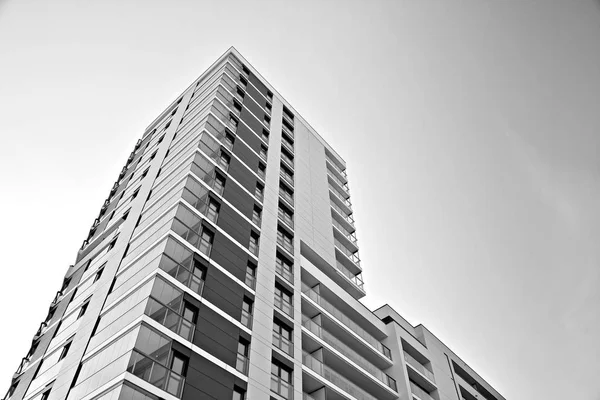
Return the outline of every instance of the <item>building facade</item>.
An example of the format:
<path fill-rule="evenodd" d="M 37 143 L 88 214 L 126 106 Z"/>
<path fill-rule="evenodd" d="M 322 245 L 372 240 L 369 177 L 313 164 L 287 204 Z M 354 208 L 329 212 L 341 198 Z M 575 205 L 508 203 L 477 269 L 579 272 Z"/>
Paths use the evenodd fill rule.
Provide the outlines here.
<path fill-rule="evenodd" d="M 414 327 L 387 305 L 372 312 L 359 301 L 365 294 L 344 161 L 276 91 L 232 47 L 150 125 L 128 159 L 77 256 L 12 381 L 5 400 L 116 399 L 157 400 L 195 399 L 418 400 L 474 399 L 501 400 L 505 399 L 423 326 Z"/>

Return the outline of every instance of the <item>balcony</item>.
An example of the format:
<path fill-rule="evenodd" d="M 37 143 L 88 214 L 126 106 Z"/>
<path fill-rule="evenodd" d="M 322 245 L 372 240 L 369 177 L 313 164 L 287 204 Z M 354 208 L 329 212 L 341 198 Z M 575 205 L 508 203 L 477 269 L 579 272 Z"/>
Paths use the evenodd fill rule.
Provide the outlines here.
<path fill-rule="evenodd" d="M 343 220 L 347 222 L 350 226 L 354 227 L 354 219 L 352 214 L 349 214 L 345 211 L 340 208 L 340 206 L 333 202 L 330 202 L 331 206 L 340 216 Z"/>
<path fill-rule="evenodd" d="M 201 277 L 193 273 L 183 265 L 177 263 L 169 257 L 164 254 L 158 267 L 163 270 L 168 274 L 198 294 L 202 295 L 204 285 L 204 281 Z"/>
<path fill-rule="evenodd" d="M 279 245 L 288 252 L 293 255 L 294 253 L 294 247 L 292 242 L 284 239 L 278 232 L 277 240 L 277 244 Z"/>
<path fill-rule="evenodd" d="M 342 170 L 339 166 L 328 157 L 327 160 L 328 163 L 334 171 L 338 174 L 345 179 L 347 179 L 347 175 L 346 170 Z"/>
<path fill-rule="evenodd" d="M 281 159 L 292 169 L 293 169 L 294 165 L 293 159 L 288 156 L 284 153 L 282 151 L 281 155 Z"/>
<path fill-rule="evenodd" d="M 293 399 L 293 387 L 290 383 L 283 380 L 281 378 L 271 374 L 271 391 L 277 394 L 285 399 Z"/>
<path fill-rule="evenodd" d="M 357 266 L 360 268 L 360 259 L 358 255 L 358 252 L 354 252 L 350 250 L 339 241 L 338 239 L 334 237 L 334 241 L 336 249 L 338 250 Z"/>
<path fill-rule="evenodd" d="M 287 127 L 288 126 L 282 125 L 282 132 L 288 136 L 289 138 L 293 140 L 294 138 L 294 132 Z"/>
<path fill-rule="evenodd" d="M 385 356 L 387 359 L 391 360 L 391 351 L 378 340 L 366 331 L 333 305 L 321 296 L 314 290 L 302 282 L 302 293 L 313 301 L 339 321 L 340 323 L 366 342 L 381 354 Z"/>
<path fill-rule="evenodd" d="M 185 319 L 179 314 L 158 301 L 152 297 L 149 297 L 148 302 L 146 306 L 145 313 L 149 317 L 192 343 L 195 330 L 195 326 L 194 323 Z"/>
<path fill-rule="evenodd" d="M 328 175 L 334 183 L 335 185 L 339 186 L 339 190 L 346 198 L 350 196 L 349 193 L 349 189 L 348 184 L 344 182 L 336 176 L 332 172 L 329 168 L 328 171 Z"/>
<path fill-rule="evenodd" d="M 293 318 L 294 309 L 292 304 L 285 301 L 281 297 L 277 296 L 274 296 L 274 303 L 275 307 L 290 317 Z"/>
<path fill-rule="evenodd" d="M 294 125 L 294 121 L 293 117 L 290 117 L 284 110 L 283 115 L 283 121 L 287 122 L 289 125 L 293 127 Z M 285 125 L 284 126 L 285 128 Z"/>
<path fill-rule="evenodd" d="M 303 354 L 303 365 L 344 391 L 353 397 L 358 400 L 380 400 L 376 398 L 357 386 L 349 380 L 327 366 L 305 351 Z"/>
<path fill-rule="evenodd" d="M 165 391 L 180 399 L 185 382 L 185 378 L 146 356 L 136 350 L 132 350 L 132 355 L 127 368 L 127 371 L 145 381 Z"/>
<path fill-rule="evenodd" d="M 411 381 L 409 381 L 411 389 L 412 394 L 422 400 L 435 400 L 432 396 L 421 388 Z"/>
<path fill-rule="evenodd" d="M 293 353 L 294 347 L 292 342 L 286 338 L 284 337 L 279 333 L 274 331 L 273 334 L 273 345 L 284 352 L 285 353 L 293 357 Z"/>
<path fill-rule="evenodd" d="M 250 287 L 250 288 L 255 289 L 256 285 L 256 277 L 247 271 L 245 278 L 245 284 Z"/>
<path fill-rule="evenodd" d="M 352 243 L 356 246 L 357 246 L 357 238 L 355 232 L 351 233 L 340 223 L 337 220 L 333 219 L 333 226 L 339 230 L 343 235 L 346 239 Z"/>
<path fill-rule="evenodd" d="M 344 265 L 338 261 L 336 259 L 336 266 L 339 272 L 358 288 L 362 291 L 364 292 L 364 283 L 362 279 L 362 273 L 354 274 Z"/>
<path fill-rule="evenodd" d="M 293 142 L 291 142 L 287 140 L 284 138 L 282 138 L 282 146 L 288 150 L 291 154 L 294 154 L 294 147 Z"/>
<path fill-rule="evenodd" d="M 405 351 L 404 352 L 404 356 L 406 363 L 423 375 L 432 382 L 436 383 L 435 382 L 435 378 L 432 372 L 430 371 L 417 360 Z"/>
<path fill-rule="evenodd" d="M 370 374 L 374 378 L 383 383 L 395 391 L 397 391 L 397 386 L 395 380 L 387 375 L 379 368 L 374 365 L 328 331 L 319 325 L 308 317 L 303 314 L 302 321 L 302 326 L 307 329 L 326 343 Z"/>
<path fill-rule="evenodd" d="M 329 187 L 330 191 L 335 197 L 338 200 L 342 203 L 344 207 L 345 207 L 350 211 L 348 212 L 352 212 L 352 205 L 349 199 L 341 193 L 330 183 L 329 182 Z"/>

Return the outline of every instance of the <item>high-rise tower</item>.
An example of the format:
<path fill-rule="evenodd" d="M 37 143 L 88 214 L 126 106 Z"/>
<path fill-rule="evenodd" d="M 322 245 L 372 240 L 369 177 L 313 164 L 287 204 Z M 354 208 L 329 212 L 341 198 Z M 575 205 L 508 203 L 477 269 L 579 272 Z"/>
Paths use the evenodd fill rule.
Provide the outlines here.
<path fill-rule="evenodd" d="M 6 400 L 116 399 L 240 399 L 389 400 L 504 399 L 423 326 L 413 327 L 387 305 L 371 313 L 359 300 L 365 295 L 344 161 L 232 47 L 151 124 L 133 150 L 83 244 L 15 376 Z"/>

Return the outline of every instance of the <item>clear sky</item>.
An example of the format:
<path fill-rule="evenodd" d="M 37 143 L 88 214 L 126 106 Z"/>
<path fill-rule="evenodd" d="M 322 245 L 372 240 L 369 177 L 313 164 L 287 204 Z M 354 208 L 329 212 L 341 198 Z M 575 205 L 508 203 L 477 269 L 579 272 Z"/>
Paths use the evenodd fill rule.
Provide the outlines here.
<path fill-rule="evenodd" d="M 508 399 L 600 399 L 600 3 L 582 0 L 544 1 L 285 1 L 4 1 L 0 1 L 0 208 L 2 264 L 0 297 L 2 358 L 0 365 L 0 390 L 3 395 L 52 299 L 128 155 L 148 123 L 229 47 L 234 45 L 346 160 L 370 307 L 389 303 L 414 324 L 423 323 Z"/>

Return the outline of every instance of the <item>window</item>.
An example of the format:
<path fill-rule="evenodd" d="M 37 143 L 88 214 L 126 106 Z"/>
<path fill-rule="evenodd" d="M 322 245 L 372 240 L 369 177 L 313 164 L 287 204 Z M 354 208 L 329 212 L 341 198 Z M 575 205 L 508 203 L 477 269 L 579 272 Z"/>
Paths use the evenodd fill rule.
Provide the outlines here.
<path fill-rule="evenodd" d="M 150 159 L 150 161 L 154 159 L 157 153 L 157 151 L 155 151 L 150 157 L 149 161 Z"/>
<path fill-rule="evenodd" d="M 104 266 L 97 271 L 93 281 L 93 283 L 97 282 L 101 277 L 104 269 Z"/>
<path fill-rule="evenodd" d="M 261 215 L 262 211 L 259 207 L 255 205 L 253 209 L 252 222 L 257 225 L 260 226 L 261 220 Z"/>
<path fill-rule="evenodd" d="M 259 162 L 258 169 L 258 176 L 262 179 L 264 180 L 266 175 L 266 167 L 263 163 Z"/>
<path fill-rule="evenodd" d="M 255 192 L 255 196 L 262 201 L 263 199 L 264 191 L 264 187 L 262 184 L 258 183 L 257 182 Z"/>
<path fill-rule="evenodd" d="M 290 398 L 291 393 L 292 389 L 291 385 L 292 379 L 292 370 L 277 361 L 273 360 L 271 374 L 272 372 L 271 390 L 279 394 L 285 398 Z"/>
<path fill-rule="evenodd" d="M 163 140 L 165 136 L 165 134 L 163 134 L 158 140 L 157 144 L 160 144 Z"/>
<path fill-rule="evenodd" d="M 218 173 L 215 173 L 215 178 L 213 184 L 213 189 L 220 195 L 222 195 L 224 190 L 225 181 L 225 177 Z"/>
<path fill-rule="evenodd" d="M 246 273 L 245 284 L 254 289 L 255 288 L 256 278 L 256 266 L 252 262 L 248 261 L 246 271 Z"/>
<path fill-rule="evenodd" d="M 242 310 L 241 321 L 243 325 L 249 328 L 251 327 L 252 318 L 253 302 L 249 298 L 245 297 L 244 297 L 242 306 Z"/>
<path fill-rule="evenodd" d="M 231 159 L 229 155 L 222 151 L 221 150 L 218 162 L 221 167 L 226 171 L 227 171 L 229 166 L 230 160 Z"/>
<path fill-rule="evenodd" d="M 230 134 L 227 133 L 225 136 L 224 141 L 224 146 L 231 151 L 233 149 L 234 141 L 235 141 L 234 137 Z"/>
<path fill-rule="evenodd" d="M 238 116 L 240 112 L 241 114 L 242 106 L 239 102 L 238 102 L 234 100 L 234 109 L 236 110 L 235 112 Z"/>
<path fill-rule="evenodd" d="M 267 98 L 270 100 L 272 100 L 273 96 L 273 93 L 271 91 L 267 91 Z"/>
<path fill-rule="evenodd" d="M 81 306 L 77 319 L 81 318 L 86 312 L 89 304 L 89 300 L 88 300 Z"/>
<path fill-rule="evenodd" d="M 245 391 L 237 387 L 234 387 L 232 400 L 245 400 Z"/>
<path fill-rule="evenodd" d="M 206 212 L 207 218 L 211 221 L 215 223 L 217 222 L 217 221 L 220 205 L 217 201 L 210 197 L 208 199 L 208 204 Z"/>
<path fill-rule="evenodd" d="M 260 154 L 259 154 L 262 159 L 266 161 L 267 159 L 267 150 L 266 146 L 262 145 L 261 144 Z"/>
<path fill-rule="evenodd" d="M 276 272 L 289 282 L 293 282 L 293 263 L 288 260 L 288 259 L 278 252 L 276 254 Z"/>
<path fill-rule="evenodd" d="M 142 174 L 141 176 L 141 180 L 143 180 L 147 175 L 149 170 L 149 166 Z"/>
<path fill-rule="evenodd" d="M 245 88 L 246 87 L 248 82 L 244 77 L 240 75 L 239 77 L 241 85 Z"/>
<path fill-rule="evenodd" d="M 208 256 L 210 255 L 210 253 L 212 246 L 214 235 L 213 233 L 204 227 L 203 228 L 200 239 L 199 248 L 200 251 Z"/>
<path fill-rule="evenodd" d="M 290 227 L 293 228 L 293 214 L 280 200 L 278 210 L 278 218 Z"/>
<path fill-rule="evenodd" d="M 242 65 L 242 69 L 244 73 L 244 74 L 248 75 L 250 74 L 250 70 L 244 65 Z"/>
<path fill-rule="evenodd" d="M 249 249 L 252 254 L 257 255 L 258 255 L 259 247 L 259 236 L 256 232 L 251 232 L 249 244 Z"/>
<path fill-rule="evenodd" d="M 244 98 L 245 97 L 245 93 L 241 88 L 237 87 L 236 90 L 237 95 L 240 100 Z"/>
<path fill-rule="evenodd" d="M 270 114 L 272 110 L 272 106 L 271 103 L 267 102 L 265 106 L 266 109 L 269 114 Z"/>
<path fill-rule="evenodd" d="M 269 131 L 265 129 L 263 129 L 261 134 L 262 140 L 268 143 L 269 141 Z"/>
<path fill-rule="evenodd" d="M 264 118 L 264 122 L 267 126 L 270 125 L 271 120 L 270 116 L 265 113 Z"/>
<path fill-rule="evenodd" d="M 249 350 L 250 343 L 246 340 L 240 337 L 238 344 L 237 356 L 236 365 L 236 369 L 244 374 L 248 374 L 247 373 Z"/>
<path fill-rule="evenodd" d="M 171 371 L 172 371 L 182 376 L 185 376 L 187 368 L 188 358 L 180 353 L 176 351 L 173 351 L 170 367 Z"/>
<path fill-rule="evenodd" d="M 70 348 L 72 342 L 68 342 L 63 348 L 59 357 L 58 361 L 60 361 L 64 359 L 67 355 Z"/>
<path fill-rule="evenodd" d="M 293 316 L 293 312 L 292 295 L 278 283 L 276 283 L 275 286 L 274 300 L 275 306 L 289 316 Z"/>
<path fill-rule="evenodd" d="M 277 234 L 277 243 L 285 249 L 291 253 L 293 253 L 293 237 L 282 229 L 281 227 L 278 227 Z"/>
<path fill-rule="evenodd" d="M 291 355 L 293 354 L 292 329 L 279 320 L 274 318 L 273 331 L 273 341 L 276 347 L 288 354 Z"/>
<path fill-rule="evenodd" d="M 280 166 L 280 173 L 282 177 L 285 181 L 291 185 L 293 185 L 294 181 L 293 172 L 287 167 L 282 163 Z"/>
<path fill-rule="evenodd" d="M 285 186 L 280 184 L 280 190 L 279 192 L 282 198 L 283 198 L 288 202 L 291 204 L 293 204 L 293 191 Z"/>

